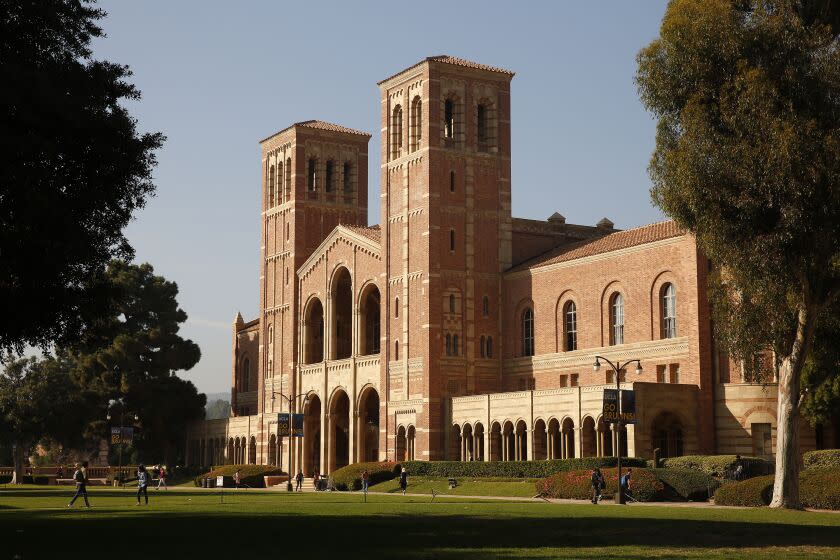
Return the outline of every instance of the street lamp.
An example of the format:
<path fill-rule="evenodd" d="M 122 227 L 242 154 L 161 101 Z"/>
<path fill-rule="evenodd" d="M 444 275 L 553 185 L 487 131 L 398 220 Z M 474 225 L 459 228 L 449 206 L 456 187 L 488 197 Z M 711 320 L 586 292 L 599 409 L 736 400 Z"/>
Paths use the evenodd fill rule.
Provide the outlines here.
<path fill-rule="evenodd" d="M 291 492 L 293 491 L 292 478 L 292 447 L 291 443 L 292 437 L 292 425 L 293 419 L 292 404 L 292 400 L 302 396 L 306 396 L 306 393 L 302 393 L 294 396 L 288 396 L 280 392 L 272 391 L 271 398 L 272 402 L 275 401 L 275 395 L 278 395 L 287 400 L 288 405 L 289 423 L 289 430 L 287 446 L 288 448 L 288 464 L 287 468 L 288 472 L 287 491 Z"/>
<path fill-rule="evenodd" d="M 119 449 L 118 456 L 118 476 L 120 485 L 124 484 L 123 474 L 121 470 L 122 464 L 122 456 L 124 444 L 124 427 L 126 411 L 125 410 L 123 399 L 119 397 L 119 399 L 109 401 L 109 406 L 106 418 L 109 423 L 112 419 L 111 408 L 118 402 L 120 406 Z M 135 412 L 133 415 L 133 419 L 136 424 L 139 420 L 139 417 Z"/>
<path fill-rule="evenodd" d="M 634 359 L 626 360 L 623 364 L 618 360 L 615 364 L 605 357 L 597 356 L 593 365 L 593 369 L 596 373 L 600 370 L 601 366 L 600 360 L 604 360 L 611 367 L 615 374 L 617 395 L 618 417 L 616 424 L 618 428 L 618 434 L 615 451 L 617 459 L 618 477 L 618 504 L 625 504 L 625 499 L 621 484 L 622 465 L 621 464 L 621 426 L 622 428 L 621 413 L 621 370 L 625 368 L 632 363 L 636 363 L 635 373 L 640 376 L 643 371 L 641 363 L 639 359 Z"/>

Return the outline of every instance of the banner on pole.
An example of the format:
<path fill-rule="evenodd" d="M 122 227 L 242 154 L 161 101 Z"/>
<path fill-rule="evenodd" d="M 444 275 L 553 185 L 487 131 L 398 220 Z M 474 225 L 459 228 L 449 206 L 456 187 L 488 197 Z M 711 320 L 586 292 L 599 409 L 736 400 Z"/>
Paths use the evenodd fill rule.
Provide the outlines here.
<path fill-rule="evenodd" d="M 290 413 L 278 413 L 277 430 L 277 437 L 288 437 L 290 434 Z"/>
<path fill-rule="evenodd" d="M 122 444 L 126 444 L 130 445 L 133 443 L 134 429 L 133 427 L 111 427 L 111 445 Z"/>
<path fill-rule="evenodd" d="M 293 414 L 292 425 L 292 433 L 293 437 L 304 437 L 304 414 Z"/>
<path fill-rule="evenodd" d="M 631 390 L 621 390 L 621 411 L 619 414 L 618 397 L 618 390 L 614 389 L 604 389 L 603 404 L 603 408 L 602 412 L 604 421 L 608 423 L 615 423 L 620 422 L 624 424 L 636 424 L 635 392 Z"/>

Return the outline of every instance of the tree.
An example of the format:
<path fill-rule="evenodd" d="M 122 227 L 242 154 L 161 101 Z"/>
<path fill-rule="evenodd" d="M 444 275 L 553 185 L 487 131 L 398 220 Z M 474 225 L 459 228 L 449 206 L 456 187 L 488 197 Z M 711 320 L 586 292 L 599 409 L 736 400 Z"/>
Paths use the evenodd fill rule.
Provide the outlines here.
<path fill-rule="evenodd" d="M 716 266 L 711 293 L 716 326 L 724 346 L 762 379 L 770 379 L 765 360 L 755 358 L 763 350 L 773 352 L 778 372 L 778 397 L 776 475 L 772 507 L 800 507 L 798 487 L 798 440 L 803 369 L 808 358 L 818 318 L 840 294 L 840 45 L 832 26 L 836 18 L 835 2 L 720 0 L 673 0 L 667 8 L 658 38 L 639 53 L 636 79 L 643 103 L 658 119 L 656 146 L 650 165 L 653 202 L 696 236 L 698 245 Z"/>
<path fill-rule="evenodd" d="M 91 405 L 96 397 L 81 390 L 67 372 L 67 368 L 54 359 L 39 360 L 33 358 L 10 361 L 0 376 L 0 445 L 11 448 L 14 468 L 12 483 L 20 483 L 23 472 L 24 460 L 35 445 L 44 438 L 49 438 L 66 445 L 79 445 L 83 442 L 84 432 L 82 428 L 93 420 L 96 407 Z"/>
<path fill-rule="evenodd" d="M 213 419 L 228 418 L 230 415 L 231 406 L 229 401 L 221 399 L 217 399 L 207 404 L 205 415 L 206 419 Z"/>
<path fill-rule="evenodd" d="M 90 41 L 104 35 L 96 22 L 106 14 L 81 0 L 25 1 L 4 2 L 0 15 L 0 83 L 8 85 L 0 89 L 0 291 L 3 295 L 4 312 L 0 318 L 0 359 L 12 352 L 20 354 L 26 345 L 47 348 L 54 343 L 64 344 L 100 313 L 107 297 L 100 281 L 107 263 L 114 258 L 130 259 L 133 252 L 122 230 L 154 190 L 151 173 L 156 162 L 154 152 L 165 139 L 160 133 L 138 133 L 137 124 L 121 102 L 140 99 L 140 92 L 126 80 L 132 75 L 127 66 L 91 59 Z"/>
<path fill-rule="evenodd" d="M 836 373 L 840 370 L 840 305 L 836 301 L 833 306 L 822 313 L 814 333 L 813 347 L 803 371 L 803 384 L 807 389 L 807 395 L 803 402 L 802 413 L 814 424 L 834 424 L 836 436 L 840 439 L 840 377 Z"/>
<path fill-rule="evenodd" d="M 74 376 L 81 386 L 100 395 L 100 403 L 120 399 L 125 410 L 140 417 L 141 437 L 135 445 L 145 456 L 168 460 L 173 447 L 181 441 L 188 422 L 203 418 L 206 397 L 198 392 L 192 383 L 178 378 L 174 372 L 192 368 L 200 359 L 200 349 L 194 342 L 179 336 L 180 324 L 186 321 L 187 315 L 177 304 L 178 285 L 156 275 L 150 264 L 137 265 L 121 261 L 114 261 L 109 264 L 106 274 L 109 301 L 106 312 L 79 334 L 74 344 L 60 349 L 60 354 L 73 363 Z"/>

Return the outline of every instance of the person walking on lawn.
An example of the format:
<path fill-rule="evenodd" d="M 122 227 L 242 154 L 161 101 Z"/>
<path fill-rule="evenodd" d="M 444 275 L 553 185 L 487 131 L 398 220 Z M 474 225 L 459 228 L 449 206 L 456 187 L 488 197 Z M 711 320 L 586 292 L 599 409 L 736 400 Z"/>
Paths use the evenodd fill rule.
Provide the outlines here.
<path fill-rule="evenodd" d="M 295 475 L 296 485 L 296 491 L 302 491 L 302 487 L 303 477 L 302 471 L 299 470 L 296 476 Z"/>
<path fill-rule="evenodd" d="M 165 490 L 169 490 L 166 483 L 167 473 L 165 465 L 160 465 L 158 468 L 158 480 L 157 489 L 159 490 L 162 484 L 164 489 Z"/>
<path fill-rule="evenodd" d="M 591 477 L 592 493 L 593 491 L 592 500 L 592 504 L 598 504 L 599 500 L 600 500 L 602 491 L 605 486 L 605 481 L 603 475 L 597 466 L 593 471 Z"/>
<path fill-rule="evenodd" d="M 399 484 L 403 494 L 404 495 L 406 494 L 407 484 L 407 472 L 405 468 L 403 467 L 401 471 Z"/>
<path fill-rule="evenodd" d="M 136 507 L 141 505 L 140 497 L 141 499 L 141 493 L 145 498 L 145 504 L 148 505 L 148 494 L 147 490 L 150 479 L 150 475 L 143 464 L 139 464 L 137 474 L 138 486 Z"/>
<path fill-rule="evenodd" d="M 369 486 L 369 472 L 365 469 L 362 474 L 361 481 L 362 479 L 362 489 L 365 494 L 367 494 Z"/>
<path fill-rule="evenodd" d="M 67 504 L 67 508 L 72 508 L 74 503 L 78 497 L 83 496 L 87 508 L 91 508 L 88 498 L 86 487 L 87 480 L 85 471 L 79 463 L 76 463 L 73 478 L 76 485 L 76 491 L 70 502 Z"/>

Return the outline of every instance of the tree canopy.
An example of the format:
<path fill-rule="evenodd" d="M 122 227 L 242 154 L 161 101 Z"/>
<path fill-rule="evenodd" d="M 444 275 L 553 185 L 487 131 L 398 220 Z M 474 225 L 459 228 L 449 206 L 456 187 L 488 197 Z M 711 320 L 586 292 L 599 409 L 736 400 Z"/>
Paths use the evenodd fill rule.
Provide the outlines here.
<path fill-rule="evenodd" d="M 0 287 L 4 300 L 4 312 L 0 318 L 0 359 L 10 352 L 20 353 L 27 345 L 49 348 L 53 343 L 64 344 L 100 313 L 106 297 L 101 280 L 107 263 L 115 258 L 130 259 L 134 252 L 122 232 L 134 214 L 153 193 L 152 170 L 156 163 L 154 152 L 165 140 L 160 133 L 141 133 L 123 102 L 140 98 L 140 93 L 128 80 L 132 74 L 127 66 L 91 58 L 90 41 L 104 35 L 97 23 L 105 14 L 82 0 L 24 1 L 4 3 L 0 16 L 0 83 L 7 85 L 0 89 Z"/>
<path fill-rule="evenodd" d="M 798 507 L 798 425 L 802 373 L 820 315 L 840 295 L 840 43 L 833 27 L 837 19 L 836 2 L 776 0 L 673 0 L 668 6 L 658 37 L 638 54 L 637 82 L 643 103 L 658 119 L 656 146 L 650 165 L 653 201 L 669 215 L 695 235 L 699 246 L 716 266 L 711 293 L 717 332 L 725 347 L 758 375 L 772 380 L 757 353 L 773 350 L 779 370 L 779 394 L 776 483 L 772 505 Z"/>

